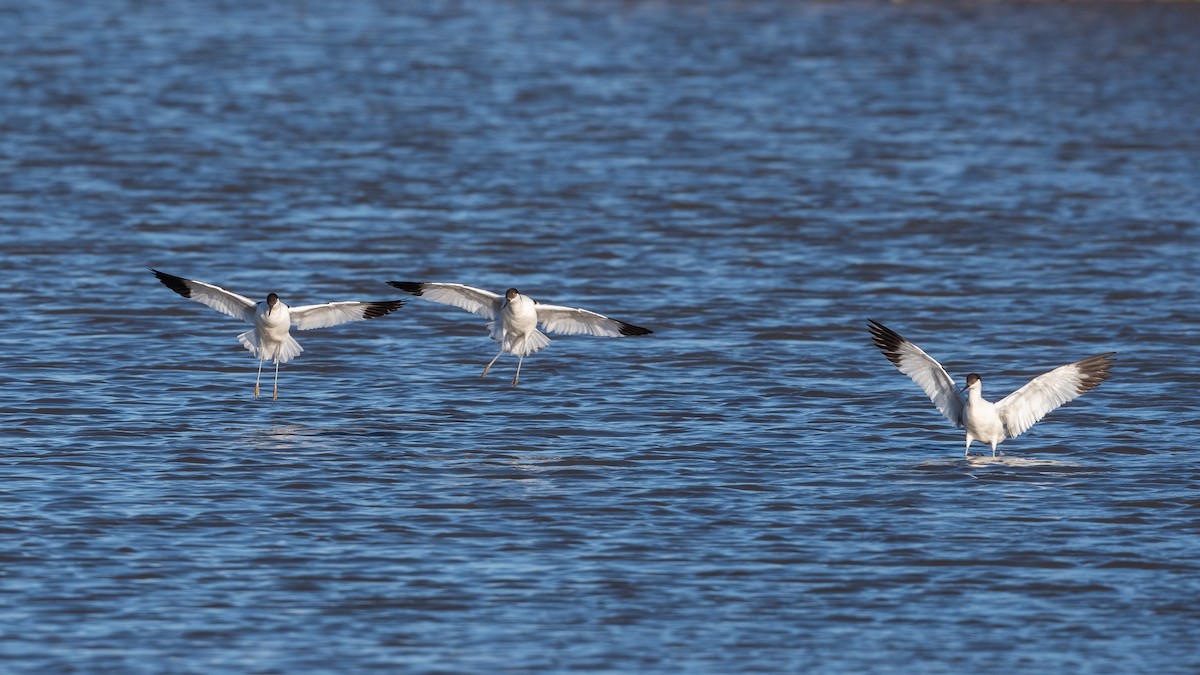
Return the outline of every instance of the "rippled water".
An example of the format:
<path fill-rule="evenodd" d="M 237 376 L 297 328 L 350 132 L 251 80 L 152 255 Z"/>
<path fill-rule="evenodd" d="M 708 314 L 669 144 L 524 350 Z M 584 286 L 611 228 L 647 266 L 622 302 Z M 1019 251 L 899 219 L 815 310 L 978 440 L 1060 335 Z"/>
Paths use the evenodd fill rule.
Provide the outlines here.
<path fill-rule="evenodd" d="M 1200 193 L 1200 7 L 1191 5 L 568 2 L 562 3 L 168 3 L 10 3 L 0 6 L 0 317 L 0 596 L 0 652 L 6 672 L 599 671 L 622 672 L 1194 672 L 1200 668 L 1197 305 Z M 386 279 L 456 281 L 594 309 L 656 331 L 647 339 L 560 338 L 525 363 L 520 388 L 509 387 L 515 358 L 478 377 L 494 349 L 476 316 L 417 300 L 390 317 L 297 335 L 306 353 L 282 369 L 280 400 L 251 399 L 255 363 L 234 339 L 245 326 L 161 287 L 146 266 L 293 303 L 397 297 Z M 1005 459 L 963 461 L 961 440 L 912 383 L 870 346 L 865 319 L 888 323 L 956 373 L 980 372 L 995 398 L 1057 364 L 1113 349 L 1120 358 L 1110 381 L 1003 446 Z"/>

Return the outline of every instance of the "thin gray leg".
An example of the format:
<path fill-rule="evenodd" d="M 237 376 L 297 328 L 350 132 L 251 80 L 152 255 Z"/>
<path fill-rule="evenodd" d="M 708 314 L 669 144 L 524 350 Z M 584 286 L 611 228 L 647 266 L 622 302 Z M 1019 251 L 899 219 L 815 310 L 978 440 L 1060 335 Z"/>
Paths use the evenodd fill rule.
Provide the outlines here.
<path fill-rule="evenodd" d="M 520 372 L 523 361 L 523 356 L 519 356 L 518 368 L 517 369 L 516 374 L 512 382 L 512 386 L 517 386 L 519 379 Z"/>
<path fill-rule="evenodd" d="M 275 364 L 275 374 L 274 383 L 273 400 L 277 400 L 278 396 L 278 386 L 279 360 L 279 354 L 282 348 L 282 342 L 276 351 Z"/>
<path fill-rule="evenodd" d="M 484 369 L 480 377 L 482 378 L 486 376 L 492 366 L 500 356 L 504 353 L 503 347 L 498 354 L 490 361 Z"/>

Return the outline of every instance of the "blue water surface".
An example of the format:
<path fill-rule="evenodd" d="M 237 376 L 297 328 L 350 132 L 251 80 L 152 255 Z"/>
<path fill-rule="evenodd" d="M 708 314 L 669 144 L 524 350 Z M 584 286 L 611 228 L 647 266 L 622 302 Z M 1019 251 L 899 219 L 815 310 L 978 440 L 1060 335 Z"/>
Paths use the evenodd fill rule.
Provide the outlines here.
<path fill-rule="evenodd" d="M 1195 672 L 1200 669 L 1200 471 L 1197 467 L 1200 234 L 1200 6 L 1114 3 L 640 2 L 73 3 L 0 3 L 0 605 L 0 669 L 14 673 L 532 672 Z M 401 298 L 386 280 L 458 282 L 598 311 L 655 331 L 644 339 L 561 338 L 526 360 L 516 388 L 512 356 L 478 377 L 495 350 L 479 317 L 415 298 L 395 315 L 296 335 L 306 352 L 280 370 L 280 399 L 251 397 L 257 364 L 234 338 L 248 327 L 159 285 L 148 266 L 254 297 L 276 292 L 289 304 Z M 1111 379 L 1005 445 L 1002 460 L 962 458 L 963 436 L 870 344 L 866 319 L 880 320 L 923 347 L 958 379 L 977 371 L 994 400 L 1048 369 L 1100 352 L 1118 352 Z"/>

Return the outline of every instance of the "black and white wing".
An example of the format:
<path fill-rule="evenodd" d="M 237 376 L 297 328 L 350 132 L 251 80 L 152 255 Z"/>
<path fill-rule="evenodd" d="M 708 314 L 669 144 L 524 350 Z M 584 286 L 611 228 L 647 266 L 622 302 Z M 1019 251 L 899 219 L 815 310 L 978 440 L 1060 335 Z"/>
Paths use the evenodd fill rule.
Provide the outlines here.
<path fill-rule="evenodd" d="M 1035 378 L 1019 389 L 996 403 L 996 409 L 1002 420 L 1010 437 L 1019 436 L 1050 412 L 1096 387 L 1108 377 L 1115 352 L 1093 356 L 1055 369 Z"/>
<path fill-rule="evenodd" d="M 503 302 L 503 296 L 488 291 L 460 284 L 447 283 L 412 282 L 389 281 L 388 284 L 405 292 L 432 302 L 453 306 L 479 315 L 488 320 L 494 320 L 499 312 Z"/>
<path fill-rule="evenodd" d="M 539 323 L 544 331 L 563 335 L 585 334 L 594 336 L 613 337 L 638 336 L 651 334 L 652 331 L 587 310 L 539 303 L 535 305 Z"/>
<path fill-rule="evenodd" d="M 350 301 L 336 302 L 288 308 L 292 323 L 300 330 L 323 328 L 349 322 L 377 318 L 398 310 L 405 302 L 401 300 L 361 302 Z"/>
<path fill-rule="evenodd" d="M 939 363 L 914 344 L 876 321 L 869 320 L 869 328 L 876 347 L 903 373 L 907 375 L 918 384 L 942 414 L 957 427 L 961 427 L 964 403 L 960 392 L 949 375 Z"/>
<path fill-rule="evenodd" d="M 167 274 L 151 268 L 155 276 L 167 287 L 186 298 L 199 302 L 234 318 L 249 322 L 254 320 L 256 303 L 248 298 L 211 284 Z"/>

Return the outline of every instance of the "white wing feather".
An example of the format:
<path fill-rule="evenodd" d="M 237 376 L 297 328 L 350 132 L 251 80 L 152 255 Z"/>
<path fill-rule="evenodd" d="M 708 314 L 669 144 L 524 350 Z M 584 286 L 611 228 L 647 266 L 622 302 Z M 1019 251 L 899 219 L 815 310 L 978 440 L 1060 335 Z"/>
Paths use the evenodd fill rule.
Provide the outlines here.
<path fill-rule="evenodd" d="M 495 320 L 503 301 L 502 296 L 488 291 L 460 284 L 448 283 L 433 283 L 389 282 L 390 285 L 432 302 L 453 306 L 481 316 L 488 320 Z"/>
<path fill-rule="evenodd" d="M 1050 412 L 1097 386 L 1107 378 L 1113 352 L 1091 357 L 1054 369 L 1035 378 L 1019 389 L 996 403 L 996 409 L 1002 420 L 1010 437 L 1016 437 L 1025 432 Z"/>
<path fill-rule="evenodd" d="M 963 427 L 962 416 L 964 403 L 960 392 L 953 380 L 941 365 L 917 346 L 879 323 L 871 321 L 869 327 L 874 337 L 875 344 L 901 372 L 909 376 L 926 394 L 942 414 L 957 427 Z"/>
<path fill-rule="evenodd" d="M 397 309 L 402 305 L 402 301 L 367 302 L 343 301 L 289 308 L 291 321 L 300 331 L 327 327 L 349 322 L 374 318 L 385 315 Z"/>
<path fill-rule="evenodd" d="M 622 332 L 622 326 L 630 325 L 588 310 L 553 305 L 537 304 L 535 308 L 539 322 L 545 332 L 566 335 L 583 334 L 606 337 L 620 337 L 632 334 L 627 331 Z"/>
<path fill-rule="evenodd" d="M 234 318 L 250 323 L 254 320 L 256 303 L 251 299 L 211 284 L 167 274 L 151 269 L 156 277 L 165 285 L 184 297 L 198 302 Z"/>

